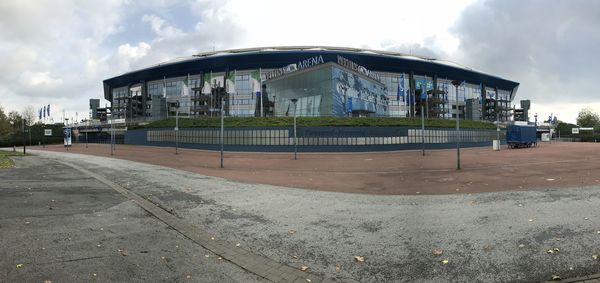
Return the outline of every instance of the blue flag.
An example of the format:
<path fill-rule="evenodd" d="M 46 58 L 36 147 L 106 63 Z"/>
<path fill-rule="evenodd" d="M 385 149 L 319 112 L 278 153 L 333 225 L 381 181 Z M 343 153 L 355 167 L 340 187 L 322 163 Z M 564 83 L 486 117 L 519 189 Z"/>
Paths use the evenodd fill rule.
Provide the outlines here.
<path fill-rule="evenodd" d="M 39 115 L 38 116 L 40 121 L 42 118 L 42 108 L 40 108 L 38 112 Z"/>
<path fill-rule="evenodd" d="M 46 109 L 47 111 L 47 116 L 50 117 L 50 105 L 48 105 Z"/>
<path fill-rule="evenodd" d="M 43 109 L 42 113 L 43 111 L 43 116 L 45 119 L 46 115 L 46 107 L 44 104 Z"/>

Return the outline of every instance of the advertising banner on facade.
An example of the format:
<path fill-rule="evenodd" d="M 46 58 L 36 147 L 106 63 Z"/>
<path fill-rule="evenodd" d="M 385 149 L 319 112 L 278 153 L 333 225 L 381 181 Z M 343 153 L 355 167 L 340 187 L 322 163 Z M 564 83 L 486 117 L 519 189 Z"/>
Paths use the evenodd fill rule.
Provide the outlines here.
<path fill-rule="evenodd" d="M 64 146 L 67 147 L 72 145 L 71 140 L 72 132 L 72 128 L 68 127 L 64 127 L 66 128 L 63 128 Z"/>
<path fill-rule="evenodd" d="M 52 136 L 52 129 L 45 129 L 44 131 L 44 135 L 47 136 Z"/>

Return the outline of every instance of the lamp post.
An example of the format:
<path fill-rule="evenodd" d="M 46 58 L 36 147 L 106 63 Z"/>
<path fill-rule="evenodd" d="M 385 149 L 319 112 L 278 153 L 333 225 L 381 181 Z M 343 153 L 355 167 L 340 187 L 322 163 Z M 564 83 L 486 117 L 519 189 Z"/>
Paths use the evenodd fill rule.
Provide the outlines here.
<path fill-rule="evenodd" d="M 224 100 L 225 92 L 220 90 L 220 81 L 217 85 L 218 88 L 217 91 L 220 97 L 221 106 L 220 104 L 221 121 L 220 138 L 220 167 L 222 168 L 224 167 L 223 162 L 224 164 Z"/>
<path fill-rule="evenodd" d="M 85 131 L 86 144 L 86 148 L 88 148 L 88 133 L 89 123 L 89 119 L 86 123 L 85 129 L 86 133 Z"/>
<path fill-rule="evenodd" d="M 42 145 L 44 149 L 45 147 L 45 124 L 42 124 L 42 132 L 43 130 L 42 137 Z"/>
<path fill-rule="evenodd" d="M 537 116 L 538 116 L 536 112 L 534 115 L 535 123 L 534 121 L 535 125 L 536 139 L 536 143 L 537 141 Z"/>
<path fill-rule="evenodd" d="M 425 140 L 424 135 L 425 137 L 424 118 L 424 111 L 422 95 L 424 93 L 423 90 L 419 89 L 418 89 L 414 92 L 419 96 L 420 104 L 421 124 L 421 133 L 422 151 L 422 155 L 425 156 Z"/>
<path fill-rule="evenodd" d="M 27 120 L 25 119 L 23 119 L 22 122 L 23 138 L 23 155 L 26 155 L 26 135 L 25 128 L 26 130 L 25 125 Z"/>
<path fill-rule="evenodd" d="M 456 99 L 456 132 L 457 152 L 457 170 L 461 170 L 460 161 L 460 128 L 459 124 L 460 118 L 459 120 L 458 91 L 458 87 L 463 83 L 457 80 L 453 80 L 451 83 L 455 86 L 455 91 L 456 91 L 455 95 Z"/>
<path fill-rule="evenodd" d="M 111 153 L 111 157 L 113 154 L 114 148 L 113 144 L 114 138 L 114 112 L 112 108 L 111 111 L 111 136 L 110 143 Z"/>
<path fill-rule="evenodd" d="M 499 99 L 499 95 L 497 87 L 495 88 L 496 96 L 496 120 L 497 130 L 496 128 L 497 136 L 498 147 L 497 150 L 499 151 L 501 146 L 500 145 L 500 135 L 499 120 L 500 104 Z"/>
<path fill-rule="evenodd" d="M 297 160 L 297 131 L 296 114 L 296 104 L 298 100 L 297 98 L 290 99 L 294 105 L 294 160 Z"/>
<path fill-rule="evenodd" d="M 65 127 L 68 127 L 68 122 L 69 118 L 65 118 Z M 66 143 L 65 147 L 68 152 L 69 148 L 68 143 L 68 138 L 67 140 L 67 145 Z"/>
<path fill-rule="evenodd" d="M 178 99 L 175 103 L 176 113 L 176 124 L 174 129 L 175 133 L 175 150 L 176 156 L 178 153 L 178 139 L 179 141 L 178 135 L 179 129 L 178 124 L 178 120 L 179 106 L 179 102 Z"/>

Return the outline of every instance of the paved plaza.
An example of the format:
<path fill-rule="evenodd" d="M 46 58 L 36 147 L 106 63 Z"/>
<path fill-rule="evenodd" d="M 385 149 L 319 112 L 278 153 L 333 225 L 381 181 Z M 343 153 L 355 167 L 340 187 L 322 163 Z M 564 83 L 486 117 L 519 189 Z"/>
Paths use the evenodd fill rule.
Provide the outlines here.
<path fill-rule="evenodd" d="M 455 151 L 427 151 L 433 168 L 419 168 L 420 152 L 363 153 L 355 154 L 301 154 L 297 163 L 286 154 L 226 153 L 226 169 L 218 169 L 218 153 L 182 149 L 177 157 L 170 148 L 149 148 L 118 145 L 114 157 L 76 154 L 82 152 L 111 155 L 107 145 L 77 145 L 68 152 L 58 147 L 30 150 L 33 155 L 15 159 L 17 168 L 0 171 L 3 181 L 0 186 L 2 212 L 0 245 L 3 251 L 0 275 L 12 281 L 85 281 L 96 278 L 104 282 L 116 282 L 125 278 L 141 281 L 241 282 L 274 281 L 322 282 L 326 280 L 344 282 L 536 282 L 549 280 L 556 275 L 564 279 L 595 274 L 600 271 L 600 263 L 594 256 L 600 254 L 600 186 L 593 185 L 600 173 L 595 152 L 597 145 L 559 143 L 531 149 L 494 152 L 484 148 L 464 150 L 463 170 L 443 169 Z M 394 158 L 410 164 L 400 162 L 386 173 L 417 176 L 445 174 L 447 180 L 437 182 L 438 191 L 431 191 L 429 182 L 407 189 L 408 185 L 397 181 L 396 191 L 382 190 L 370 192 L 356 189 L 371 181 L 372 177 L 344 192 L 324 186 L 295 188 L 257 183 L 251 176 L 273 174 L 301 184 L 309 171 L 323 179 L 328 174 L 333 187 L 351 182 L 359 168 L 350 161 L 393 163 Z M 498 182 L 521 184 L 522 188 L 497 189 Z M 520 162 L 498 169 L 500 163 L 524 155 Z M 513 178 L 497 176 L 502 169 L 521 174 Z M 364 170 L 373 173 L 379 165 L 370 162 Z M 455 188 L 452 181 L 473 185 Z M 236 173 L 245 173 L 235 178 L 222 178 Z M 298 175 L 292 174 L 294 167 L 300 166 Z M 478 161 L 479 166 L 470 165 L 469 161 Z M 484 182 L 495 188 L 481 187 Z M 598 280 L 588 276 L 580 280 Z M 475 175 L 479 180 L 466 178 Z M 306 169 L 317 165 L 317 170 Z"/>

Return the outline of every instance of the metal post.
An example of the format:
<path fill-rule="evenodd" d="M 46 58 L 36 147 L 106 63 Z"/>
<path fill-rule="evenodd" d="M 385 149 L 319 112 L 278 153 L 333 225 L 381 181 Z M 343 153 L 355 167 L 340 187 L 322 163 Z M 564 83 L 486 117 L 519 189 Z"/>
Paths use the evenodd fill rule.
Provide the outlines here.
<path fill-rule="evenodd" d="M 114 147 L 113 148 L 114 134 L 114 113 L 111 109 L 111 135 L 110 144 L 111 152 L 111 156 L 113 155 Z"/>
<path fill-rule="evenodd" d="M 298 99 L 295 98 L 291 99 L 291 100 L 294 105 L 294 160 L 297 160 L 297 131 L 296 108 L 296 104 Z"/>
<path fill-rule="evenodd" d="M 42 130 L 43 130 L 42 139 L 42 145 L 44 149 L 45 147 L 45 125 L 43 125 Z"/>
<path fill-rule="evenodd" d="M 22 122 L 23 138 L 23 155 L 26 155 L 26 134 L 25 129 L 26 119 L 23 119 Z"/>
<path fill-rule="evenodd" d="M 224 105 L 222 94 L 221 97 L 221 122 L 220 141 L 220 167 L 223 168 L 223 160 L 224 142 L 224 116 L 223 103 Z"/>
<path fill-rule="evenodd" d="M 421 135 L 422 147 L 422 155 L 425 156 L 425 141 L 424 134 L 425 136 L 424 119 L 424 115 L 423 111 L 424 111 L 423 105 L 421 102 L 421 121 L 422 125 L 421 129 L 422 129 Z"/>
<path fill-rule="evenodd" d="M 176 118 L 175 133 L 175 149 L 176 156 L 178 153 L 178 131 L 179 133 L 178 121 L 179 103 L 177 100 L 176 105 Z"/>
<path fill-rule="evenodd" d="M 86 148 L 88 148 L 88 130 L 86 125 L 86 130 L 85 134 L 86 140 Z M 89 126 L 89 121 L 88 124 Z"/>
<path fill-rule="evenodd" d="M 459 125 L 460 121 L 459 117 L 458 96 L 458 86 L 462 84 L 462 83 L 456 80 L 451 82 L 455 86 L 456 94 L 455 92 L 456 102 L 456 131 L 457 151 L 457 170 L 461 170 L 460 161 L 460 129 Z"/>
<path fill-rule="evenodd" d="M 499 105 L 500 107 L 499 99 L 499 95 L 498 90 L 499 89 L 495 88 L 496 96 L 496 114 L 497 136 L 498 148 L 497 150 L 499 151 L 501 146 L 500 145 L 500 137 L 499 118 Z"/>

